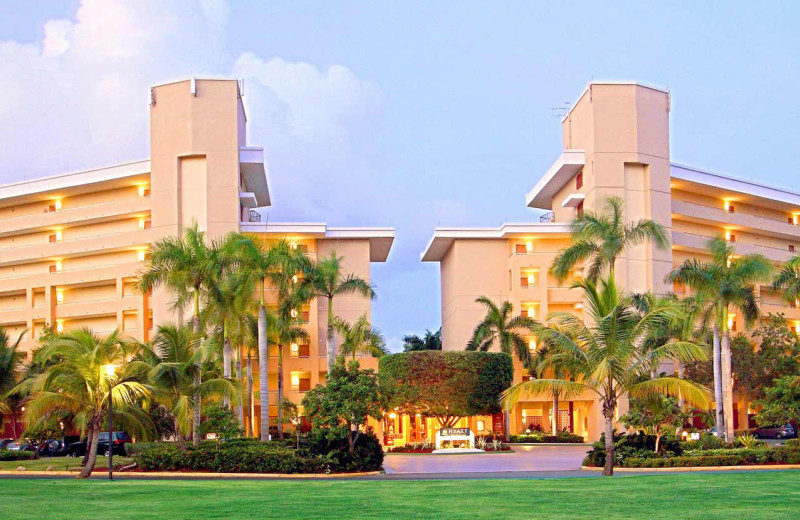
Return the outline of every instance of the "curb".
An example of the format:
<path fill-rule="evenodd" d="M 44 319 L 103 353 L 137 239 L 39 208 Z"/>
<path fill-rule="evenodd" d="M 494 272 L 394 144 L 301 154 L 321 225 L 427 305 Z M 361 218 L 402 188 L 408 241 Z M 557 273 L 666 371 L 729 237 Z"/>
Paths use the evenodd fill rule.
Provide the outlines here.
<path fill-rule="evenodd" d="M 800 464 L 787 464 L 781 465 L 765 464 L 763 465 L 722 466 L 675 467 L 663 468 L 634 468 L 614 467 L 614 472 L 625 472 L 634 473 L 643 472 L 647 473 L 658 472 L 668 473 L 681 472 L 698 472 L 739 471 L 787 470 L 800 469 Z M 600 467 L 581 466 L 581 470 L 601 472 L 604 468 Z"/>
<path fill-rule="evenodd" d="M 367 472 L 319 474 L 284 474 L 262 473 L 221 473 L 199 472 L 114 472 L 114 477 L 122 479 L 127 478 L 153 478 L 151 477 L 180 479 L 195 478 L 234 479 L 317 479 L 371 476 L 386 474 L 384 470 Z M 0 476 L 75 477 L 78 472 L 64 471 L 32 471 L 0 470 Z M 93 472 L 91 478 L 106 474 L 103 472 Z"/>
<path fill-rule="evenodd" d="M 590 447 L 594 444 L 590 443 L 504 443 L 511 446 L 553 446 L 558 447 L 571 446 L 575 446 Z"/>

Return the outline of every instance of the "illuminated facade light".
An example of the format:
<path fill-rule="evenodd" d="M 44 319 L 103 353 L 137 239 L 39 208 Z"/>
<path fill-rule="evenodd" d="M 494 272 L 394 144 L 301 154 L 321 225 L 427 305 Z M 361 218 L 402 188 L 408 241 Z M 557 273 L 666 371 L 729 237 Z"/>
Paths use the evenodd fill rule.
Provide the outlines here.
<path fill-rule="evenodd" d="M 800 334 L 800 321 L 795 321 L 795 332 L 796 334 Z"/>
<path fill-rule="evenodd" d="M 298 249 L 296 248 L 298 247 L 296 242 L 290 242 L 289 247 L 290 245 L 290 249 L 294 250 Z"/>
<path fill-rule="evenodd" d="M 537 344 L 535 339 L 531 339 L 530 341 L 529 339 L 528 346 L 530 351 L 533 352 L 536 350 L 537 346 Z"/>
<path fill-rule="evenodd" d="M 527 279 L 529 285 L 534 285 L 535 283 L 535 275 L 533 274 L 528 274 Z"/>
<path fill-rule="evenodd" d="M 139 218 L 138 221 L 138 225 L 139 229 L 144 229 L 145 227 L 145 219 L 143 218 Z"/>
<path fill-rule="evenodd" d="M 54 201 L 54 205 L 56 210 L 58 210 L 62 209 L 62 201 L 59 199 Z"/>
<path fill-rule="evenodd" d="M 527 241 L 525 246 L 526 248 L 526 252 L 530 253 L 533 249 L 533 245 L 531 241 Z"/>
<path fill-rule="evenodd" d="M 290 345 L 291 351 L 292 353 L 296 353 L 299 351 L 299 347 L 297 343 L 291 343 L 291 347 Z"/>
<path fill-rule="evenodd" d="M 291 380 L 293 388 L 294 387 L 299 387 L 299 376 L 293 374 Z"/>
<path fill-rule="evenodd" d="M 292 278 L 292 283 L 294 284 L 298 283 L 298 277 L 297 275 L 293 275 Z"/>
<path fill-rule="evenodd" d="M 296 318 L 298 315 L 298 313 L 296 309 L 292 309 L 290 312 L 292 318 Z"/>
<path fill-rule="evenodd" d="M 138 259 L 138 261 L 144 261 L 145 259 L 146 254 L 144 250 L 139 250 L 137 255 Z"/>
<path fill-rule="evenodd" d="M 62 240 L 62 232 L 61 230 L 57 230 L 55 234 L 57 242 Z"/>
<path fill-rule="evenodd" d="M 64 329 L 63 321 L 61 320 L 57 320 L 56 325 L 56 332 L 58 333 L 62 333 Z"/>
<path fill-rule="evenodd" d="M 60 261 L 56 261 L 55 265 L 56 271 L 57 272 L 62 272 L 62 262 Z"/>
<path fill-rule="evenodd" d="M 63 296 L 63 291 L 58 290 L 56 293 L 56 300 L 58 304 L 59 304 L 63 303 L 63 299 L 64 295 Z"/>
<path fill-rule="evenodd" d="M 726 230 L 725 235 L 726 241 L 730 241 L 731 237 L 731 232 Z"/>

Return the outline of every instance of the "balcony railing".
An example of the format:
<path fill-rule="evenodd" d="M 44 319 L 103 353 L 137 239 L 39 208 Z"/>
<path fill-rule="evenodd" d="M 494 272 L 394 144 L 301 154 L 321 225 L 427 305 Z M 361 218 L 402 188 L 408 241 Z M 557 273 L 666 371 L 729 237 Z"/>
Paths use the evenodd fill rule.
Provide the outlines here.
<path fill-rule="evenodd" d="M 540 223 L 551 223 L 555 221 L 555 217 L 554 212 L 551 211 L 544 214 L 539 217 Z"/>
<path fill-rule="evenodd" d="M 249 212 L 249 216 L 248 221 L 251 222 L 261 222 L 261 215 L 258 211 L 254 210 L 250 210 Z"/>

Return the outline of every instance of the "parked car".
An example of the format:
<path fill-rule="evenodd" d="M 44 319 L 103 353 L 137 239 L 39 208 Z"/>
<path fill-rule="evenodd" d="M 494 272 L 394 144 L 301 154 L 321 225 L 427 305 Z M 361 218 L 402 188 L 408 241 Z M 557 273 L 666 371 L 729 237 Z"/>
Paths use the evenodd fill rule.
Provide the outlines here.
<path fill-rule="evenodd" d="M 797 433 L 794 427 L 790 424 L 786 424 L 781 426 L 768 427 L 758 428 L 753 431 L 753 435 L 757 438 L 773 438 L 777 439 L 797 437 Z"/>
<path fill-rule="evenodd" d="M 14 439 L 8 438 L 6 439 L 4 439 L 0 440 L 0 449 L 7 449 L 7 446 L 14 441 Z"/>
<path fill-rule="evenodd" d="M 112 444 L 113 454 L 122 456 L 126 455 L 125 444 L 132 442 L 132 440 L 126 431 L 115 431 L 113 434 L 113 442 Z M 82 441 L 71 444 L 68 449 L 66 455 L 74 457 L 83 457 L 87 451 L 87 439 L 83 439 Z M 99 436 L 97 452 L 99 456 L 107 456 L 109 447 L 109 437 L 108 432 L 101 432 Z"/>
<path fill-rule="evenodd" d="M 41 455 L 50 457 L 59 456 L 64 456 L 69 455 L 71 446 L 81 441 L 80 436 L 75 435 L 73 436 L 65 436 L 59 439 L 49 439 L 44 442 L 44 446 L 41 452 Z"/>
<path fill-rule="evenodd" d="M 37 444 L 33 441 L 28 440 L 24 439 L 19 439 L 14 441 L 7 444 L 6 448 L 10 451 L 36 451 Z"/>

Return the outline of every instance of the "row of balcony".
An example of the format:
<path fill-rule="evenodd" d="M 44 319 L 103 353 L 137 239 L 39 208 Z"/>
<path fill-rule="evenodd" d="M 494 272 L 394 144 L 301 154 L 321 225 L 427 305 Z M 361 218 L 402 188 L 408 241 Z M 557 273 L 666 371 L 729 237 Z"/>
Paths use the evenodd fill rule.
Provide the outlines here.
<path fill-rule="evenodd" d="M 758 234 L 791 240 L 800 241 L 800 228 L 797 217 L 788 214 L 786 220 L 780 220 L 765 216 L 760 216 L 744 213 L 738 213 L 727 210 L 723 207 L 715 207 L 672 199 L 672 212 L 675 219 L 719 226 L 726 225 L 757 230 Z"/>

